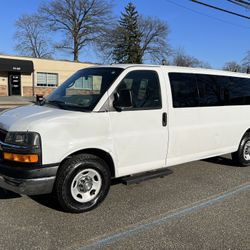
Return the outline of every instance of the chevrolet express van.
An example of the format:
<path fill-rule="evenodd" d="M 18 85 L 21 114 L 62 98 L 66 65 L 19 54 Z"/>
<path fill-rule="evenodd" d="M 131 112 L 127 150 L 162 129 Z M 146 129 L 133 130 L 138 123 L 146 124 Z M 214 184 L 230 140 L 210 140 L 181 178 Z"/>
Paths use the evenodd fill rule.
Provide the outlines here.
<path fill-rule="evenodd" d="M 242 166 L 250 165 L 250 77 L 246 74 L 233 73 L 221 71 L 164 66 L 136 65 L 111 65 L 86 68 L 77 72 L 39 104 L 21 107 L 5 111 L 0 114 L 0 187 L 22 194 L 32 195 L 54 193 L 63 209 L 70 212 L 84 212 L 94 208 L 103 201 L 109 191 L 111 179 L 156 171 L 170 166 L 232 152 L 233 161 Z"/>

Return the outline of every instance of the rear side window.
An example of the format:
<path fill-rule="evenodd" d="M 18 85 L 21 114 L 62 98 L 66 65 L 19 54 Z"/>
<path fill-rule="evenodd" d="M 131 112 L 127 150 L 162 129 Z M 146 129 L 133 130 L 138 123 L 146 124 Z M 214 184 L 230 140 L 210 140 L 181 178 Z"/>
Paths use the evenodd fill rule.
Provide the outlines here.
<path fill-rule="evenodd" d="M 228 81 L 228 77 L 209 75 L 197 74 L 196 77 L 197 85 L 199 93 L 199 100 L 200 106 L 217 106 L 224 105 L 224 98 L 225 100 L 224 92 L 225 86 Z"/>
<path fill-rule="evenodd" d="M 250 79 L 244 78 L 242 78 L 230 77 L 229 80 L 226 90 L 227 92 L 229 105 L 250 105 Z"/>
<path fill-rule="evenodd" d="M 245 78 L 213 75 L 201 74 L 177 73 L 169 73 L 170 83 L 172 92 L 173 102 L 173 107 L 177 108 L 180 107 L 205 107 L 235 105 L 250 105 L 250 78 Z"/>
<path fill-rule="evenodd" d="M 173 100 L 173 107 L 195 107 L 199 106 L 199 99 L 197 86 L 196 81 L 195 74 L 177 73 L 169 73 L 171 88 Z"/>

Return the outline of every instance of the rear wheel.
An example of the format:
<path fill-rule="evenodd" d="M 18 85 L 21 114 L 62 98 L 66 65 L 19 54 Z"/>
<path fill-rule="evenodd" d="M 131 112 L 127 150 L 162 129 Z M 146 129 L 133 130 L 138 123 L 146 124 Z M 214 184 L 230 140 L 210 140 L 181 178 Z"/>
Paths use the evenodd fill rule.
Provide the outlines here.
<path fill-rule="evenodd" d="M 237 152 L 232 153 L 232 158 L 233 160 L 237 165 L 245 167 L 250 165 L 250 133 L 246 133 L 243 137 L 241 141 Z"/>
<path fill-rule="evenodd" d="M 106 162 L 99 158 L 93 155 L 87 154 L 81 154 L 72 157 L 64 162 L 60 168 L 57 177 L 55 185 L 55 193 L 60 204 L 63 210 L 74 213 L 78 213 L 88 211 L 93 209 L 99 205 L 103 201 L 107 194 L 109 190 L 110 184 L 110 172 Z"/>

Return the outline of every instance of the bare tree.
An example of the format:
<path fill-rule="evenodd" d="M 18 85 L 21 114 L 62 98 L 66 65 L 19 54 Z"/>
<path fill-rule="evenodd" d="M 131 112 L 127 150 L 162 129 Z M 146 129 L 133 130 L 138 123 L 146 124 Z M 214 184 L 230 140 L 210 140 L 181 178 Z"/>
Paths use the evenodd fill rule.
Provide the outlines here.
<path fill-rule="evenodd" d="M 210 68 L 211 67 L 208 63 L 201 61 L 196 58 L 192 56 L 187 55 L 185 51 L 184 50 L 180 48 L 181 49 L 177 49 L 173 54 L 173 56 L 171 64 L 177 66 L 189 67 L 193 67 Z"/>
<path fill-rule="evenodd" d="M 104 33 L 103 35 L 98 37 L 95 41 L 96 52 L 98 56 L 99 57 L 100 57 L 103 63 L 107 63 L 114 62 L 113 57 L 113 53 L 114 47 L 118 40 L 119 42 L 120 40 L 120 36 L 121 32 L 120 27 L 115 24 L 111 24 L 105 28 Z"/>
<path fill-rule="evenodd" d="M 50 44 L 48 36 L 46 27 L 43 26 L 43 20 L 40 16 L 36 15 L 22 15 L 16 22 L 16 31 L 14 39 L 15 41 L 15 48 L 21 55 L 30 56 L 38 58 L 51 58 L 53 53 L 49 45 Z"/>
<path fill-rule="evenodd" d="M 149 17 L 145 17 L 141 16 L 139 22 L 139 28 L 142 35 L 141 44 L 141 53 L 144 60 L 149 60 L 155 62 L 160 62 L 164 59 L 168 58 L 168 57 L 170 53 L 170 47 L 167 41 L 167 37 L 169 33 L 169 28 L 166 22 L 163 21 L 157 18 Z"/>
<path fill-rule="evenodd" d="M 83 48 L 95 41 L 95 39 L 101 35 L 111 19 L 111 8 L 112 6 L 110 2 L 103 0 L 52 0 L 51 2 L 45 3 L 41 5 L 40 10 L 43 15 L 46 19 L 52 31 L 60 31 L 63 37 L 62 41 L 56 45 L 56 49 L 63 49 L 73 54 L 74 61 L 78 61 L 79 57 L 79 54 Z"/>
<path fill-rule="evenodd" d="M 241 72 L 242 70 L 242 66 L 236 62 L 235 61 L 231 61 L 226 63 L 225 64 L 223 68 L 223 70 L 234 72 Z"/>

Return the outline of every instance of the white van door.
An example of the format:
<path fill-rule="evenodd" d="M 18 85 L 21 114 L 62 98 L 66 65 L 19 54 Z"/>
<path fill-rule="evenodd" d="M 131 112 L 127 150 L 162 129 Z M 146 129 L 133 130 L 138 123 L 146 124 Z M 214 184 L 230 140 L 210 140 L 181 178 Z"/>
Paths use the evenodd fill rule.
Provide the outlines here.
<path fill-rule="evenodd" d="M 132 105 L 131 107 L 120 112 L 113 110 L 109 112 L 111 127 L 111 132 L 113 139 L 114 150 L 118 167 L 117 170 L 117 176 L 121 176 L 164 167 L 167 153 L 168 138 L 167 117 L 167 111 L 166 88 L 161 73 L 160 69 L 154 69 L 144 70 L 132 70 L 126 74 L 126 75 L 116 88 L 113 94 L 125 89 L 130 91 L 132 98 Z"/>

